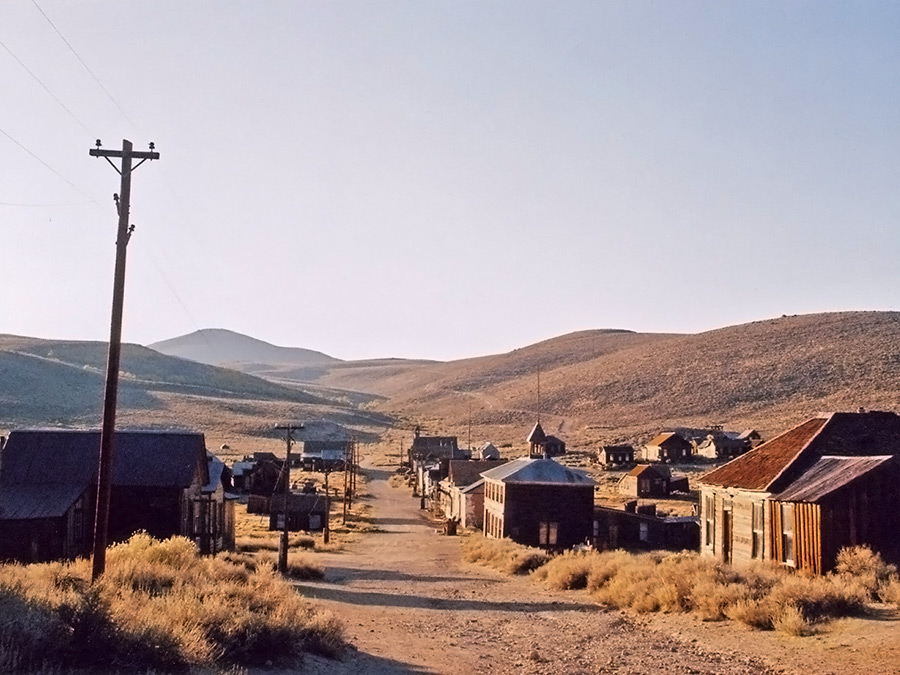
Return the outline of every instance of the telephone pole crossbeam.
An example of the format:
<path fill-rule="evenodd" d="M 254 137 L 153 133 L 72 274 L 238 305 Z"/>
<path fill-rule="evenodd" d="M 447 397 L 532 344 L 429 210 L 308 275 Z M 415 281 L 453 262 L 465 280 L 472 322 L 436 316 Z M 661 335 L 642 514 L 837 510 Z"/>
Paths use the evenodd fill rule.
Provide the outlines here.
<path fill-rule="evenodd" d="M 127 247 L 133 227 L 129 223 L 131 180 L 132 173 L 137 167 L 132 164 L 134 159 L 139 159 L 138 166 L 144 161 L 159 159 L 159 153 L 154 151 L 154 144 L 150 143 L 150 151 L 134 151 L 131 141 L 123 140 L 122 150 L 103 150 L 98 139 L 95 149 L 88 151 L 91 156 L 105 158 L 120 174 L 120 193 L 114 196 L 118 212 L 118 223 L 112 309 L 104 398 L 103 418 L 101 431 L 92 564 L 92 582 L 97 580 L 105 570 L 106 549 L 108 542 L 108 528 L 115 426 L 119 370 L 121 351 L 121 340 Z M 121 159 L 121 168 L 115 166 L 110 158 Z"/>

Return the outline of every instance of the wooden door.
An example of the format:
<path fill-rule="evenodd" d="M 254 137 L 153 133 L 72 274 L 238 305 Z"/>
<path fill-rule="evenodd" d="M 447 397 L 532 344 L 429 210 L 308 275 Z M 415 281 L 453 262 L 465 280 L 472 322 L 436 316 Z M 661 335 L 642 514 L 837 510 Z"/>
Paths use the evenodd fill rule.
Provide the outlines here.
<path fill-rule="evenodd" d="M 723 524 L 722 547 L 722 558 L 724 562 L 731 563 L 732 559 L 732 513 L 729 509 L 723 512 Z"/>

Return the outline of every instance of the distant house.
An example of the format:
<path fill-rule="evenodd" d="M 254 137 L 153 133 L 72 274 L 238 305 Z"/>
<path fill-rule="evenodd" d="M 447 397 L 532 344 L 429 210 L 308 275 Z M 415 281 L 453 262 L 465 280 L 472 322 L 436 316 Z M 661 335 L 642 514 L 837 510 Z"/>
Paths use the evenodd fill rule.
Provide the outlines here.
<path fill-rule="evenodd" d="M 680 516 L 660 517 L 656 515 L 655 505 L 639 507 L 635 500 L 626 504 L 624 509 L 620 509 L 595 505 L 593 541 L 595 548 L 602 550 L 621 548 L 628 549 L 657 549 L 678 551 L 685 550 L 697 550 L 700 542 L 699 529 L 699 518 L 695 516 Z"/>
<path fill-rule="evenodd" d="M 822 574 L 832 569 L 841 547 L 867 544 L 891 563 L 900 563 L 900 446 L 900 416 L 890 412 L 840 412 L 810 419 L 702 477 L 701 482 L 701 552 L 727 562 L 746 563 L 755 560 L 773 560 L 792 567 Z"/>
<path fill-rule="evenodd" d="M 566 450 L 566 443 L 554 435 L 546 435 L 539 421 L 533 427 L 526 440 L 530 445 L 530 456 L 534 458 L 547 457 L 553 457 L 565 454 Z"/>
<path fill-rule="evenodd" d="M 500 459 L 501 455 L 498 449 L 491 443 L 487 441 L 479 450 L 478 454 L 481 460 L 496 460 Z"/>
<path fill-rule="evenodd" d="M 633 446 L 629 445 L 606 445 L 601 447 L 597 454 L 597 461 L 605 467 L 612 468 L 633 464 L 635 460 L 635 451 Z"/>
<path fill-rule="evenodd" d="M 415 433 L 412 445 L 408 451 L 408 460 L 411 467 L 416 462 L 427 462 L 431 460 L 450 459 L 468 459 L 472 453 L 459 450 L 457 436 L 422 436 L 420 428 L 416 426 Z"/>
<path fill-rule="evenodd" d="M 667 497 L 670 492 L 671 473 L 667 467 L 655 464 L 643 464 L 635 467 L 620 479 L 618 486 L 618 491 L 623 494 L 634 497 Z"/>
<path fill-rule="evenodd" d="M 521 544 L 557 550 L 569 548 L 590 539 L 592 531 L 594 481 L 582 472 L 564 466 L 549 458 L 525 458 L 514 460 L 482 473 L 485 483 L 483 532 L 486 536 L 496 538 L 508 537 Z"/>
<path fill-rule="evenodd" d="M 283 530 L 285 509 L 288 515 L 288 531 L 322 531 L 328 512 L 328 500 L 324 493 L 299 494 L 291 493 L 285 495 L 274 495 L 270 500 L 269 513 L 270 517 L 269 530 Z"/>
<path fill-rule="evenodd" d="M 709 435 L 701 442 L 696 447 L 694 454 L 701 457 L 714 460 L 718 459 L 733 458 L 751 449 L 751 443 L 749 439 L 743 438 L 738 433 L 720 432 L 716 432 Z"/>
<path fill-rule="evenodd" d="M 88 555 L 92 548 L 100 433 L 96 431 L 50 430 L 12 430 L 0 454 L 0 558 L 28 562 L 68 559 Z M 221 461 L 206 452 L 204 437 L 201 433 L 120 431 L 115 434 L 111 497 L 108 533 L 111 541 L 123 541 L 140 529 L 159 539 L 181 534 L 192 539 L 205 554 L 229 547 L 234 539 L 233 503 L 222 481 L 225 472 Z"/>
<path fill-rule="evenodd" d="M 283 481 L 287 478 L 284 471 L 284 460 L 277 458 L 273 453 L 254 453 L 253 459 L 249 461 L 249 467 L 242 470 L 242 480 L 243 490 L 253 495 L 268 496 L 282 490 Z"/>
<path fill-rule="evenodd" d="M 301 467 L 306 471 L 343 470 L 345 464 L 351 456 L 354 442 L 347 440 L 304 440 L 302 444 L 302 449 L 296 460 L 292 457 L 292 466 Z"/>
<path fill-rule="evenodd" d="M 676 432 L 664 432 L 654 438 L 643 447 L 643 460 L 653 462 L 677 462 L 689 459 L 692 453 L 692 445 Z"/>

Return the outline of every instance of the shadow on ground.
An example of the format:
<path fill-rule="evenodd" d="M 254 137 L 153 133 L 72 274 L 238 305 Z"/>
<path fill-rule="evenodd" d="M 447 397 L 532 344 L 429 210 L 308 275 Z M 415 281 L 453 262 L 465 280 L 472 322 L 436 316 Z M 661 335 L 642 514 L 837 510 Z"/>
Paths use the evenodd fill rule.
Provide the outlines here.
<path fill-rule="evenodd" d="M 458 575 L 454 576 L 434 576 L 410 574 L 394 570 L 376 569 L 367 569 L 348 567 L 328 567 L 326 574 L 327 581 L 331 583 L 342 583 L 348 579 L 357 580 L 382 581 L 395 581 L 442 582 L 468 582 L 477 581 L 483 583 L 500 583 L 497 579 L 483 577 Z"/>
<path fill-rule="evenodd" d="M 426 609 L 521 612 L 600 611 L 598 605 L 587 603 L 573 603 L 556 601 L 531 603 L 521 602 L 495 602 L 454 598 L 439 598 L 417 595 L 405 595 L 338 588 L 327 584 L 296 583 L 295 586 L 302 595 L 311 599 L 324 600 L 357 605 Z"/>

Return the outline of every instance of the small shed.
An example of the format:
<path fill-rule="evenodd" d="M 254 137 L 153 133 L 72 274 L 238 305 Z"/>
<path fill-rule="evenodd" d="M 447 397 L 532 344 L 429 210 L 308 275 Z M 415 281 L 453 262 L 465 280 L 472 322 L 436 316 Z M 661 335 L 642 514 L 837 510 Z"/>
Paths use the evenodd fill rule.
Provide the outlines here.
<path fill-rule="evenodd" d="M 623 476 L 618 485 L 618 491 L 622 494 L 634 497 L 665 497 L 669 495 L 671 474 L 666 466 L 642 464 L 635 467 L 624 476 Z"/>
<path fill-rule="evenodd" d="M 660 517 L 655 514 L 655 509 L 645 509 L 635 508 L 635 502 L 631 502 L 623 509 L 595 505 L 594 514 L 594 535 L 593 542 L 596 549 L 603 550 L 620 548 L 631 549 L 657 549 L 677 551 L 698 549 L 700 540 L 699 518 L 695 516 L 682 516 Z"/>
<path fill-rule="evenodd" d="M 483 460 L 498 460 L 501 456 L 500 451 L 491 443 L 487 441 L 479 450 L 478 455 Z"/>

